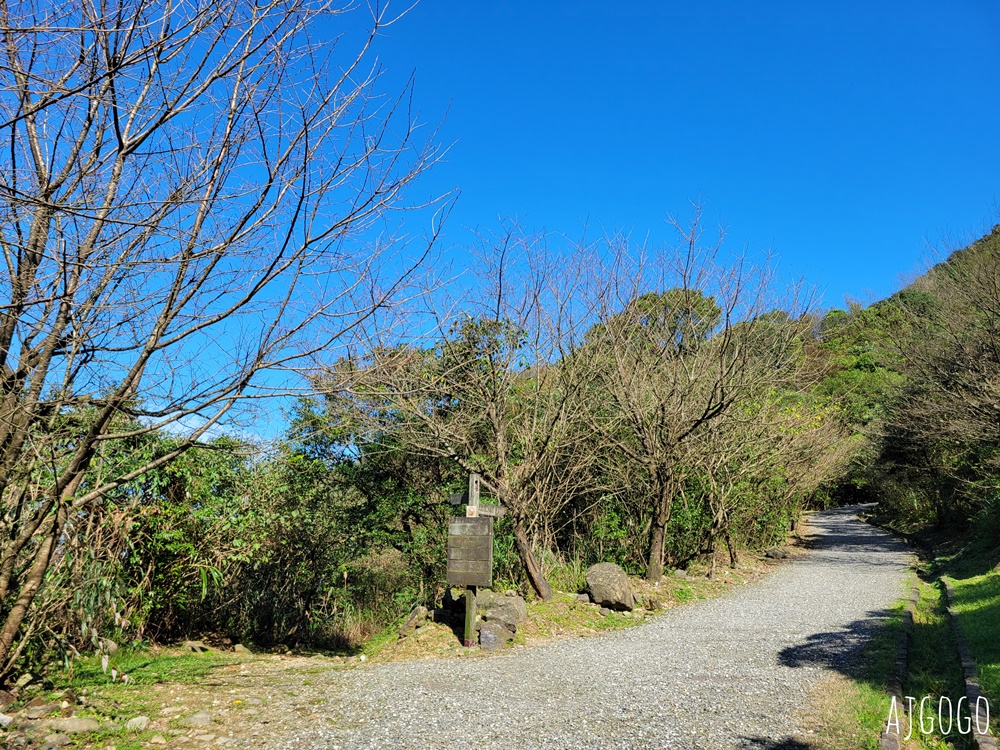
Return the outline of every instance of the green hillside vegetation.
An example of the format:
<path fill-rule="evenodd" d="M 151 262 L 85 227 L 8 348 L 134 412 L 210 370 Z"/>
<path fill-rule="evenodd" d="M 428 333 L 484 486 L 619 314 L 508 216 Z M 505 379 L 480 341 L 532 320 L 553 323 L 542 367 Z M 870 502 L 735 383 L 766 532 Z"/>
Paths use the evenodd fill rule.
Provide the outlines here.
<path fill-rule="evenodd" d="M 284 440 L 270 450 L 227 436 L 212 440 L 110 491 L 67 528 L 4 670 L 7 675 L 69 663 L 110 639 L 120 644 L 170 641 L 207 634 L 264 647 L 287 646 L 357 653 L 417 604 L 439 601 L 444 591 L 445 532 L 449 494 L 463 491 L 470 470 L 482 474 L 484 493 L 509 509 L 496 526 L 495 574 L 500 584 L 548 601 L 555 591 L 580 591 L 586 566 L 607 560 L 654 581 L 673 568 L 739 566 L 741 554 L 783 543 L 804 509 L 878 500 L 878 519 L 902 532 L 975 540 L 981 558 L 995 564 L 1000 536 L 1000 232 L 999 227 L 887 300 L 819 315 L 779 303 L 770 285 L 749 288 L 760 269 L 740 275 L 709 250 L 690 255 L 664 248 L 640 272 L 602 256 L 574 264 L 547 255 L 527 236 L 510 234 L 523 249 L 515 265 L 492 246 L 476 288 L 444 325 L 411 328 L 432 333 L 409 339 L 370 336 L 349 355 L 319 363 L 310 375 L 316 394 L 295 404 Z M 101 472 L 122 474 L 174 449 L 170 434 L 153 432 L 104 442 L 81 488 L 99 484 Z M 983 567 L 962 589 L 994 608 L 997 574 Z M 69 435 L 92 417 L 83 408 L 63 413 L 50 429 Z M 969 614 L 970 633 L 992 632 L 989 621 Z M 983 685 L 997 690 L 991 671 Z"/>

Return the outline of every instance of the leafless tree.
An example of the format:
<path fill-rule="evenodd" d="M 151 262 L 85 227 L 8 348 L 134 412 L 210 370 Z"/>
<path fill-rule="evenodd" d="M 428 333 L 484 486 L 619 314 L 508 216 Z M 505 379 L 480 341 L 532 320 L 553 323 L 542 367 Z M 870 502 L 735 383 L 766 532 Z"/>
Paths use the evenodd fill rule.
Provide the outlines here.
<path fill-rule="evenodd" d="M 374 38 L 392 19 L 377 7 L 363 36 L 317 41 L 318 20 L 332 28 L 356 28 L 339 9 L 322 0 L 207 0 L 152 2 L 121 0 L 70 0 L 64 3 L 0 0 L 0 202 L 0 247 L 5 265 L 0 280 L 0 603 L 0 671 L 8 671 L 18 655 L 17 636 L 61 541 L 90 505 L 108 491 L 171 461 L 247 402 L 283 389 L 282 373 L 311 351 L 328 345 L 389 299 L 411 268 L 410 254 L 382 230 L 386 212 L 402 207 L 402 191 L 438 157 L 431 140 L 418 144 L 409 88 L 393 99 L 379 96 L 380 69 L 370 58 Z M 104 465 L 98 482 L 87 472 L 102 443 L 165 428 L 177 437 L 171 450 L 124 469 Z"/>
<path fill-rule="evenodd" d="M 728 410 L 753 387 L 780 378 L 790 354 L 791 338 L 779 327 L 768 327 L 763 314 L 775 303 L 771 295 L 771 270 L 765 265 L 753 268 L 740 258 L 723 263 L 720 242 L 706 246 L 703 242 L 699 210 L 688 228 L 673 222 L 682 240 L 677 247 L 636 248 L 625 238 L 612 239 L 595 305 L 599 321 L 590 332 L 584 355 L 593 363 L 594 388 L 604 395 L 604 407 L 591 413 L 593 429 L 601 435 L 611 462 L 629 462 L 643 471 L 650 491 L 651 527 L 647 559 L 647 579 L 660 580 L 665 562 L 665 539 L 675 497 L 679 494 L 689 462 L 685 457 L 688 442 Z"/>
<path fill-rule="evenodd" d="M 592 455 L 579 447 L 592 441 L 578 415 L 582 407 L 580 361 L 571 356 L 585 313 L 580 288 L 586 259 L 547 252 L 544 237 L 527 234 L 510 224 L 497 235 L 483 238 L 479 251 L 473 290 L 453 306 L 439 302 L 430 315 L 431 325 L 410 322 L 409 331 L 429 330 L 430 340 L 422 345 L 417 336 L 402 342 L 385 339 L 389 326 L 378 326 L 362 341 L 358 355 L 327 367 L 319 377 L 322 390 L 341 401 L 345 420 L 355 420 L 360 438 L 373 443 L 379 434 L 392 436 L 388 448 L 453 461 L 467 471 L 481 474 L 484 489 L 507 508 L 518 552 L 532 587 L 545 600 L 553 594 L 535 549 L 551 540 L 550 522 L 585 484 Z"/>

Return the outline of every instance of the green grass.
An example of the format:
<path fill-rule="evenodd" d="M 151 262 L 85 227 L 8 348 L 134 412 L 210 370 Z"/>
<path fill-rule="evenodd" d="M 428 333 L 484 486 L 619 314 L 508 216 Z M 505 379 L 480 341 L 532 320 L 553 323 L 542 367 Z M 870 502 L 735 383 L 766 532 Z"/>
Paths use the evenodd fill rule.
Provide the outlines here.
<path fill-rule="evenodd" d="M 831 733 L 841 739 L 840 745 L 846 749 L 856 746 L 865 750 L 878 750 L 880 734 L 885 727 L 889 711 L 888 684 L 894 667 L 897 644 L 902 627 L 902 614 L 903 604 L 894 607 L 888 620 L 865 649 L 859 671 L 853 679 L 846 714 L 831 729 Z"/>
<path fill-rule="evenodd" d="M 955 643 L 948 618 L 942 589 L 939 583 L 920 581 L 918 585 L 919 597 L 914 613 L 914 626 L 910 647 L 907 677 L 903 686 L 903 696 L 913 696 L 918 700 L 928 695 L 932 697 L 936 706 L 939 696 L 947 696 L 955 706 L 964 692 L 964 683 Z M 910 746 L 935 750 L 952 747 L 965 747 L 964 740 L 955 727 L 946 738 L 937 734 L 923 735 L 915 731 L 914 741 Z"/>
<path fill-rule="evenodd" d="M 978 675 L 983 692 L 990 702 L 994 734 L 1000 734 L 1000 723 L 996 720 L 1000 710 L 1000 573 L 991 572 L 986 574 L 960 580 L 954 580 L 955 599 L 953 605 L 956 611 L 958 623 L 978 667 Z"/>
<path fill-rule="evenodd" d="M 849 683 L 835 686 L 824 700 L 823 713 L 826 719 L 820 746 L 824 750 L 878 750 L 880 733 L 886 728 L 891 702 L 887 687 L 894 670 L 897 646 L 903 625 L 903 602 L 893 608 L 889 619 L 863 651 L 856 672 L 849 674 Z M 914 626 L 911 637 L 907 674 L 902 687 L 903 696 L 913 696 L 918 700 L 926 695 L 932 695 L 935 707 L 939 696 L 947 695 L 955 706 L 965 688 L 939 584 L 919 581 L 919 597 L 914 610 Z M 932 750 L 965 749 L 967 740 L 954 727 L 947 738 L 936 734 L 922 735 L 918 730 L 904 746 L 908 750 Z M 907 717 L 900 711 L 900 723 L 904 736 L 907 730 Z"/>
<path fill-rule="evenodd" d="M 79 695 L 88 696 L 87 709 L 78 708 L 77 715 L 123 724 L 129 719 L 142 715 L 155 718 L 160 708 L 156 694 L 148 688 L 159 683 L 196 683 L 202 681 L 219 667 L 240 660 L 234 657 L 212 652 L 198 654 L 161 650 L 136 649 L 120 651 L 109 659 L 108 673 L 103 672 L 100 656 L 90 656 L 76 659 L 71 669 L 50 675 L 55 688 L 52 698 L 69 688 Z M 99 741 L 102 747 L 113 744 L 118 750 L 144 750 L 156 732 L 150 731 L 137 733 L 123 729 L 103 731 L 76 737 L 74 746 L 79 747 Z M 110 675 L 112 668 L 130 678 L 128 684 L 123 684 L 120 678 L 113 682 Z"/>

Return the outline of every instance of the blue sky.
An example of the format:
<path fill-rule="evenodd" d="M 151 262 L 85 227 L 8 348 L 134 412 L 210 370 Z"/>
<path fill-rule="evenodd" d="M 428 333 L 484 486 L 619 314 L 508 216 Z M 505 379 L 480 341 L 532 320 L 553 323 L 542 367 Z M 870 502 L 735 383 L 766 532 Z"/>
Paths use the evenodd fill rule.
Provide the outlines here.
<path fill-rule="evenodd" d="M 590 232 L 623 228 L 656 241 L 671 239 L 665 216 L 687 214 L 691 199 L 704 202 L 706 219 L 726 226 L 730 248 L 770 248 L 779 255 L 782 271 L 820 287 L 826 306 L 841 306 L 846 294 L 863 300 L 887 295 L 920 270 L 931 248 L 947 250 L 980 234 L 1000 219 L 1000 7 L 995 0 L 809 3 L 795 2 L 468 2 L 424 0 L 379 40 L 388 90 L 415 72 L 417 105 L 428 125 L 445 118 L 440 140 L 453 145 L 445 160 L 420 182 L 415 198 L 459 188 L 462 194 L 448 224 L 445 243 L 454 249 L 469 243 L 471 227 L 496 227 L 498 216 L 518 216 L 526 226 L 580 237 L 586 224 Z"/>

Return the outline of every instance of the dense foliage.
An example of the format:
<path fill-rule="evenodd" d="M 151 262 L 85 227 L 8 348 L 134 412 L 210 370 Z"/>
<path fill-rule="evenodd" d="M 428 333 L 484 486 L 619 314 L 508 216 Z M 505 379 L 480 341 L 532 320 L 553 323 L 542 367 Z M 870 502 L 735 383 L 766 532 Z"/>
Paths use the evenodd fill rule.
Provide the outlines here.
<path fill-rule="evenodd" d="M 592 314 L 578 336 L 544 343 L 554 317 L 490 300 L 424 343 L 400 341 L 333 362 L 313 373 L 317 396 L 298 401 L 284 440 L 272 449 L 220 437 L 103 495 L 100 502 L 77 514 L 68 527 L 21 637 L 14 665 L 101 647 L 102 638 L 168 640 L 210 633 L 263 646 L 294 645 L 338 649 L 357 648 L 418 603 L 439 599 L 444 593 L 445 521 L 454 511 L 446 497 L 464 488 L 469 470 L 482 473 L 485 491 L 512 511 L 497 524 L 495 568 L 499 581 L 545 596 L 545 586 L 577 588 L 586 565 L 610 559 L 634 574 L 649 574 L 658 513 L 663 529 L 662 566 L 683 567 L 698 558 L 738 565 L 740 552 L 782 543 L 803 509 L 838 502 L 879 501 L 883 518 L 903 529 L 962 523 L 1000 536 L 1000 234 L 1000 227 L 888 299 L 819 316 L 770 310 L 741 320 L 727 314 L 724 295 L 679 286 L 642 294 L 604 316 Z M 80 491 L 172 451 L 174 440 L 166 433 L 139 432 L 133 437 L 106 441 Z M 61 420 L 87 420 L 86 409 L 62 415 Z"/>

